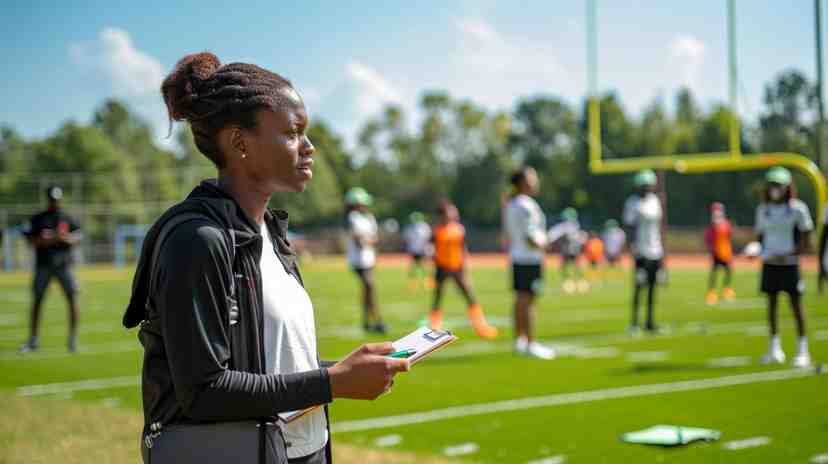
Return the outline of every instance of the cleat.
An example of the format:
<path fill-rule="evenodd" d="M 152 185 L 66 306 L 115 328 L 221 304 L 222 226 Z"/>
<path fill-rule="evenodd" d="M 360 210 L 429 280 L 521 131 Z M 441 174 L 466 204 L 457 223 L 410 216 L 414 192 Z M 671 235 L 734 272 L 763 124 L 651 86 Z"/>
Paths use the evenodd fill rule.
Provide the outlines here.
<path fill-rule="evenodd" d="M 706 295 L 705 300 L 707 305 L 709 306 L 713 306 L 717 304 L 718 302 L 718 296 L 715 290 L 709 290 Z"/>

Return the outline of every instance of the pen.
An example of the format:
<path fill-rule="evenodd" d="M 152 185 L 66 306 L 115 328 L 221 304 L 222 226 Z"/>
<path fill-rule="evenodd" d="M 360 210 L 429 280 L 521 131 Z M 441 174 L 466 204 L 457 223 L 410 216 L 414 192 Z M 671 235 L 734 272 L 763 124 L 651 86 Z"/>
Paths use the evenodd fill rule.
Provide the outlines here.
<path fill-rule="evenodd" d="M 392 358 L 408 358 L 412 356 L 416 353 L 416 350 L 412 349 L 406 349 L 408 350 L 403 350 L 392 353 L 388 355 L 387 356 L 387 357 Z"/>

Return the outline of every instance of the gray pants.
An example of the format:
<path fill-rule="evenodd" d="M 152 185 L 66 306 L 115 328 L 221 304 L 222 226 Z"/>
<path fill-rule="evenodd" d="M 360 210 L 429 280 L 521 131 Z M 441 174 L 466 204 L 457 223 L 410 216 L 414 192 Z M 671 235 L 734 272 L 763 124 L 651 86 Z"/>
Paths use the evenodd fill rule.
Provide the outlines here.
<path fill-rule="evenodd" d="M 260 428 L 256 422 L 246 421 L 198 425 L 168 425 L 158 434 L 153 435 L 151 439 L 142 436 L 141 445 L 142 457 L 145 464 L 260 464 Z M 270 423 L 266 425 L 264 451 L 266 464 L 284 464 L 288 462 L 283 440 L 278 425 Z"/>

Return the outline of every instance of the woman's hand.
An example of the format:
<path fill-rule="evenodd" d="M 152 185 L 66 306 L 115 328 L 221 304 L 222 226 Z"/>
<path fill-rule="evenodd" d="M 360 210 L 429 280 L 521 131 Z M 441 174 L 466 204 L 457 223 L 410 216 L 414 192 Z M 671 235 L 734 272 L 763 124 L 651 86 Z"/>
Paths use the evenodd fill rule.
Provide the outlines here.
<path fill-rule="evenodd" d="M 366 344 L 357 349 L 346 358 L 328 369 L 333 398 L 341 398 L 373 400 L 389 390 L 393 382 L 393 377 L 399 372 L 406 372 L 410 370 L 410 365 L 408 359 L 394 359 L 384 356 L 393 352 L 395 347 L 389 342 L 382 343 Z"/>

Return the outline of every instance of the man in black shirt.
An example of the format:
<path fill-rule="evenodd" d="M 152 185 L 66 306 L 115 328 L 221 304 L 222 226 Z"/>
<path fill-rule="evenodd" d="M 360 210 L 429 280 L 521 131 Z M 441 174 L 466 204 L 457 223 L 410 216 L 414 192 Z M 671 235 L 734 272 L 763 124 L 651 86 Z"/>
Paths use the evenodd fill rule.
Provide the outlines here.
<path fill-rule="evenodd" d="M 62 189 L 57 186 L 52 186 L 47 189 L 48 209 L 31 217 L 23 227 L 23 233 L 35 250 L 36 263 L 33 281 L 33 301 L 31 312 L 30 339 L 19 349 L 21 353 L 37 350 L 39 346 L 38 328 L 43 297 L 52 278 L 56 278 L 61 285 L 69 305 L 69 324 L 68 351 L 75 352 L 77 348 L 77 331 L 79 312 L 77 297 L 78 288 L 76 279 L 72 271 L 72 260 L 71 251 L 73 246 L 78 243 L 81 237 L 79 224 L 61 209 Z"/>

